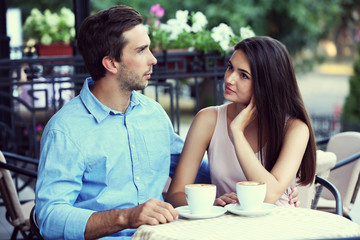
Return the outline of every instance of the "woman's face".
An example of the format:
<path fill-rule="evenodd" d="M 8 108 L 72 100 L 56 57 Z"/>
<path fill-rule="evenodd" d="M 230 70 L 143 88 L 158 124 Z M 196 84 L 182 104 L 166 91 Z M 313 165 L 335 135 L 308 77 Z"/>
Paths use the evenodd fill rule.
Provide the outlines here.
<path fill-rule="evenodd" d="M 250 64 L 248 59 L 246 55 L 240 50 L 236 50 L 233 54 L 228 63 L 228 67 L 225 73 L 225 83 L 224 98 L 229 101 L 237 103 L 245 104 L 247 105 L 249 103 L 253 93 L 252 86 L 252 80 Z"/>

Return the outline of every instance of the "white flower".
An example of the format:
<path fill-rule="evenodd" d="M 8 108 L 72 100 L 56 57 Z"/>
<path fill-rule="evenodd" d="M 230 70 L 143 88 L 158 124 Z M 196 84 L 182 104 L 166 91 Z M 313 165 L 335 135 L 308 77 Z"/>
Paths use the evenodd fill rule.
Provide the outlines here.
<path fill-rule="evenodd" d="M 211 35 L 215 41 L 220 41 L 225 38 L 228 39 L 230 39 L 231 36 L 234 36 L 234 34 L 231 28 L 227 25 L 223 23 L 220 23 L 216 28 L 215 26 L 212 30 L 212 34 Z"/>
<path fill-rule="evenodd" d="M 44 15 L 46 23 L 48 24 L 50 28 L 58 26 L 60 22 L 60 17 L 55 13 L 51 13 L 48 9 L 44 11 Z"/>
<path fill-rule="evenodd" d="M 195 33 L 204 29 L 208 22 L 206 17 L 203 13 L 198 11 L 198 12 L 195 13 L 192 18 L 192 32 L 196 32 Z"/>
<path fill-rule="evenodd" d="M 221 48 L 225 51 L 229 49 L 230 46 L 228 41 L 220 41 L 219 44 Z"/>
<path fill-rule="evenodd" d="M 75 17 L 71 10 L 64 7 L 57 13 L 53 13 L 48 9 L 41 13 L 37 8 L 31 9 L 31 15 L 27 18 L 23 27 L 24 31 L 28 36 L 36 39 L 42 43 L 47 45 L 53 42 L 63 42 L 68 43 L 74 38 L 75 34 L 75 27 L 74 29 L 75 21 Z"/>
<path fill-rule="evenodd" d="M 188 11 L 187 10 L 185 11 L 178 10 L 176 13 L 176 19 L 169 19 L 166 24 L 162 24 L 161 23 L 160 28 L 170 33 L 169 40 L 173 40 L 177 39 L 179 34 L 183 32 L 189 32 L 191 31 L 191 27 L 187 24 Z"/>
<path fill-rule="evenodd" d="M 31 10 L 31 15 L 29 17 L 30 20 L 28 21 L 33 20 L 36 22 L 41 22 L 43 17 L 42 18 L 42 13 L 36 8 L 35 8 Z"/>
<path fill-rule="evenodd" d="M 180 10 L 176 11 L 176 20 L 181 24 L 187 24 L 188 18 L 188 10 L 181 11 L 183 10 Z"/>
<path fill-rule="evenodd" d="M 70 34 L 71 38 L 74 38 L 76 34 L 75 28 L 74 27 L 70 29 Z"/>
<path fill-rule="evenodd" d="M 211 36 L 214 40 L 214 41 L 218 42 L 220 46 L 224 51 L 228 50 L 230 42 L 231 37 L 235 35 L 234 34 L 231 28 L 227 25 L 223 23 L 222 23 L 212 29 L 212 33 Z"/>
<path fill-rule="evenodd" d="M 49 34 L 45 34 L 41 37 L 40 41 L 42 44 L 47 45 L 51 44 L 52 43 L 52 39 L 50 35 Z"/>
<path fill-rule="evenodd" d="M 255 35 L 255 33 L 248 27 L 240 27 L 240 35 L 242 39 L 251 38 L 249 37 L 254 37 Z"/>
<path fill-rule="evenodd" d="M 143 24 L 141 25 L 145 28 L 147 33 L 149 34 L 150 33 L 149 26 L 148 24 Z"/>
<path fill-rule="evenodd" d="M 169 40 L 173 40 L 177 39 L 179 34 L 183 32 L 183 29 L 176 19 L 169 19 L 166 24 L 161 24 L 160 27 L 161 29 L 165 30 L 165 31 L 170 33 Z"/>
<path fill-rule="evenodd" d="M 73 27 L 75 24 L 75 16 L 74 14 L 70 9 L 63 7 L 60 11 L 62 18 L 63 19 L 65 20 L 67 26 L 69 27 Z"/>

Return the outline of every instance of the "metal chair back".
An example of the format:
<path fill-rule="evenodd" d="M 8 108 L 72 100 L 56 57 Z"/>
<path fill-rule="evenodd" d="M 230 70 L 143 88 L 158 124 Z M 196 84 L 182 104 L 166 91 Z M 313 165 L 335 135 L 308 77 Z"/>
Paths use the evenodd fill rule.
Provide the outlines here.
<path fill-rule="evenodd" d="M 4 168 L 0 166 L 0 189 L 1 195 L 3 202 L 6 208 L 6 219 L 14 228 L 11 239 L 16 239 L 19 232 L 21 233 L 24 239 L 32 239 L 32 233 L 30 232 L 30 228 L 29 217 L 31 208 L 34 204 L 34 201 L 30 201 L 24 204 L 21 204 L 17 193 L 16 188 L 9 170 Z M 6 160 L 4 156 L 0 150 L 0 161 L 2 164 L 6 164 Z"/>

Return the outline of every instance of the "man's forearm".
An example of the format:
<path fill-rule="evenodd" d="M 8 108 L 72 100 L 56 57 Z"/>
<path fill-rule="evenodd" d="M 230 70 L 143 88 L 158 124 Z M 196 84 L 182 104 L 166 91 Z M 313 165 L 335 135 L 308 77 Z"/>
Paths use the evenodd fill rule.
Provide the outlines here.
<path fill-rule="evenodd" d="M 115 209 L 113 210 L 93 213 L 90 217 L 87 223 L 85 231 L 84 236 L 86 240 L 93 239 L 97 239 L 120 231 L 124 229 L 129 228 L 128 223 L 128 219 L 129 209 Z"/>

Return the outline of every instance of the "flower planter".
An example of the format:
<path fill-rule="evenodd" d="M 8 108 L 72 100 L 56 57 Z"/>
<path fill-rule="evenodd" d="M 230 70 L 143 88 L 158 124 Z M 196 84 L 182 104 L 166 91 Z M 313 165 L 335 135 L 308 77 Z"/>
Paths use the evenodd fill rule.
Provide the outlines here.
<path fill-rule="evenodd" d="M 214 51 L 210 51 L 206 54 L 200 51 L 191 51 L 180 49 L 172 49 L 159 52 L 155 52 L 154 55 L 157 59 L 157 63 L 154 67 L 157 73 L 153 74 L 154 79 L 158 73 L 163 74 L 167 74 L 171 72 L 171 75 L 178 75 L 184 77 L 188 74 L 190 78 L 196 73 L 200 76 L 204 77 L 209 74 L 209 75 L 214 74 L 211 76 L 219 75 L 223 76 L 224 73 L 227 67 L 227 62 L 231 55 L 231 51 L 228 55 L 223 55 L 219 52 Z"/>
<path fill-rule="evenodd" d="M 50 56 L 73 56 L 73 50 L 72 46 L 69 45 L 71 44 L 59 43 L 53 43 L 49 45 L 37 44 L 36 47 L 37 53 L 39 57 Z"/>

